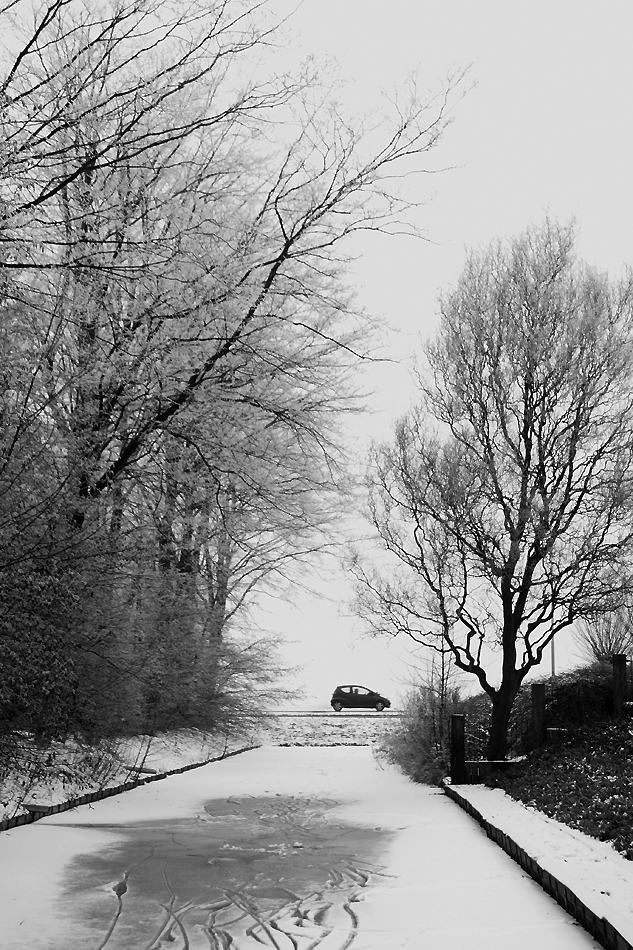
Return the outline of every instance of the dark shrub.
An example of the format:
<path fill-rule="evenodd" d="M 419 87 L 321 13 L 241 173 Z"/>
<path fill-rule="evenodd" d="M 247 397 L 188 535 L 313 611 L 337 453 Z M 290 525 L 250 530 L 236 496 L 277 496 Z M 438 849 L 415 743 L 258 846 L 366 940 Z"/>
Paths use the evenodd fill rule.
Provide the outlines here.
<path fill-rule="evenodd" d="M 458 710 L 458 691 L 449 688 L 442 703 L 435 689 L 427 686 L 420 686 L 412 690 L 405 701 L 401 718 L 385 735 L 377 750 L 377 754 L 398 767 L 416 783 L 438 785 L 449 772 L 449 755 L 450 715 Z"/>
<path fill-rule="evenodd" d="M 547 725 L 554 727 L 571 727 L 589 725 L 612 715 L 613 711 L 613 673 L 610 665 L 596 663 L 558 676 L 547 681 L 546 696 L 546 709 Z"/>
<path fill-rule="evenodd" d="M 508 773 L 495 775 L 490 783 L 503 788 L 514 798 L 569 826 L 604 841 L 608 841 L 629 860 L 633 859 L 633 792 L 632 783 L 633 733 L 630 720 L 600 721 L 584 728 L 577 727 L 556 747 L 545 747 L 512 766 Z"/>

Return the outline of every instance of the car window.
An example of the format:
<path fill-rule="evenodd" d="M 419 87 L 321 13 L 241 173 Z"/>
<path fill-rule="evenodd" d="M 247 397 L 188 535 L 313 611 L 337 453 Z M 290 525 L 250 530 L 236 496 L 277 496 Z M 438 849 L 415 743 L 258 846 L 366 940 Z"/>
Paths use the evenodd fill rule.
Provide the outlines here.
<path fill-rule="evenodd" d="M 368 695 L 370 691 L 369 690 L 362 687 L 357 687 L 357 691 L 359 695 Z"/>

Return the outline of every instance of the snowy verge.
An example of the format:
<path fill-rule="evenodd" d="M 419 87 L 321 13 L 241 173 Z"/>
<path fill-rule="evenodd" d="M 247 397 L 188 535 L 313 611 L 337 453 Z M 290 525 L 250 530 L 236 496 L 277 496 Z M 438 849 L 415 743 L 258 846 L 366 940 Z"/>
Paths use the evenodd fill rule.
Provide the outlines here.
<path fill-rule="evenodd" d="M 47 810 L 99 793 L 132 784 L 147 774 L 166 774 L 188 766 L 212 761 L 237 750 L 262 744 L 298 746 L 376 745 L 394 724 L 394 716 L 369 711 L 365 713 L 268 714 L 245 725 L 239 733 L 228 736 L 222 733 L 212 734 L 193 729 L 152 736 L 136 736 L 107 741 L 94 745 L 71 739 L 40 748 L 26 735 L 11 766 L 0 781 L 0 831 L 12 826 L 16 818 L 25 818 L 33 806 L 44 806 Z"/>
<path fill-rule="evenodd" d="M 626 860 L 607 843 L 592 838 L 514 800 L 502 790 L 478 785 L 444 786 L 446 793 L 482 824 L 488 834 L 503 848 L 605 946 L 626 950 L 633 947 L 633 863 Z"/>
<path fill-rule="evenodd" d="M 26 806 L 26 812 L 0 822 L 0 831 L 5 831 L 31 823 L 47 816 L 54 815 L 67 811 L 73 810 L 82 805 L 91 805 L 97 801 L 127 792 L 140 786 L 205 766 L 242 753 L 251 751 L 259 746 L 246 746 L 200 762 L 193 763 L 163 772 L 154 772 L 148 776 L 129 780 L 117 786 L 108 786 L 61 802 L 54 805 L 44 805 L 40 803 L 36 805 Z"/>
<path fill-rule="evenodd" d="M 92 793 L 115 789 L 149 775 L 163 774 L 221 757 L 238 749 L 255 745 L 257 741 L 251 736 L 242 735 L 229 738 L 192 729 L 155 736 L 137 736 L 108 741 L 93 746 L 71 739 L 64 743 L 56 741 L 42 750 L 26 737 L 0 784 L 0 828 L 5 829 L 17 818 L 26 816 L 30 806 L 36 803 L 49 809 Z"/>

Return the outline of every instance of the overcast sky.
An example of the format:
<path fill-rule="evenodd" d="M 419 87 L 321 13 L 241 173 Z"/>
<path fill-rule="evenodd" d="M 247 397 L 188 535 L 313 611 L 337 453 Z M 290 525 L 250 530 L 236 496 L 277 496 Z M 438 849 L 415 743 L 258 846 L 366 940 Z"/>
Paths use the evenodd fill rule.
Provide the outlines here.
<path fill-rule="evenodd" d="M 386 439 L 394 419 L 404 412 L 415 393 L 405 368 L 419 338 L 434 333 L 437 294 L 458 279 L 467 247 L 484 247 L 493 240 L 513 235 L 546 217 L 577 221 L 579 253 L 589 262 L 616 275 L 632 260 L 633 197 L 631 149 L 633 2 L 556 0 L 525 3 L 512 0 L 389 0 L 306 0 L 299 6 L 286 0 L 273 0 L 272 8 L 284 14 L 296 8 L 286 27 L 291 37 L 288 57 L 335 58 L 346 83 L 341 98 L 358 116 L 375 109 L 382 91 L 393 92 L 414 72 L 420 89 L 438 90 L 451 72 L 469 67 L 463 98 L 455 105 L 453 121 L 429 164 L 442 173 L 418 176 L 409 186 L 422 205 L 415 214 L 429 241 L 375 236 L 362 243 L 352 276 L 361 304 L 399 331 L 385 336 L 386 350 L 402 364 L 377 370 L 372 376 L 371 422 L 364 429 Z M 396 697 L 402 693 L 410 660 L 407 644 L 363 640 L 361 625 L 350 616 L 346 602 L 351 593 L 340 568 L 334 564 L 313 584 L 319 593 L 312 596 L 297 591 L 286 606 L 270 599 L 265 602 L 268 624 L 294 642 L 284 651 L 290 663 L 304 663 L 305 706 L 326 704 L 337 682 L 355 681 Z M 574 663 L 576 647 L 562 635 L 557 650 L 558 667 Z"/>

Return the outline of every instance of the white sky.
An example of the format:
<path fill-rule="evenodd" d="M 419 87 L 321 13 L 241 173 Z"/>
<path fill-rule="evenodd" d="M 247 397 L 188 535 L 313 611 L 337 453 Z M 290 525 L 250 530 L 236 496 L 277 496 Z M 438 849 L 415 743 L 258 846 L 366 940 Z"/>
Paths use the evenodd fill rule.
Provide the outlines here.
<path fill-rule="evenodd" d="M 454 120 L 432 159 L 433 168 L 450 167 L 448 171 L 411 180 L 412 194 L 425 203 L 416 219 L 432 243 L 374 236 L 363 242 L 353 276 L 361 303 L 400 332 L 385 339 L 388 354 L 406 362 L 419 337 L 433 334 L 436 295 L 459 277 L 466 246 L 484 246 L 499 237 L 513 235 L 544 218 L 577 219 L 579 252 L 588 262 L 617 275 L 632 255 L 633 189 L 631 185 L 631 96 L 633 92 L 633 5 L 630 1 L 540 0 L 528 4 L 511 0 L 392 0 L 387 4 L 371 0 L 303 0 L 287 27 L 294 35 L 288 56 L 335 57 L 347 82 L 342 99 L 359 115 L 372 110 L 382 90 L 398 88 L 409 73 L 416 73 L 420 89 L 436 90 L 450 72 L 470 65 L 467 94 L 455 108 Z M 355 680 L 396 698 L 407 678 L 407 645 L 359 639 L 362 626 L 348 614 L 349 587 L 340 568 L 334 565 L 313 597 L 297 593 L 288 605 L 267 601 L 271 627 L 297 642 L 286 650 L 289 663 L 305 663 L 306 706 L 326 704 L 336 683 Z M 387 438 L 392 421 L 406 410 L 414 390 L 403 366 L 377 369 L 372 377 L 376 392 L 370 403 L 374 414 L 364 427 L 376 437 Z M 557 667 L 574 664 L 576 647 L 562 635 L 557 643 Z M 295 8 L 294 0 L 272 0 L 272 8 L 284 14 Z"/>

